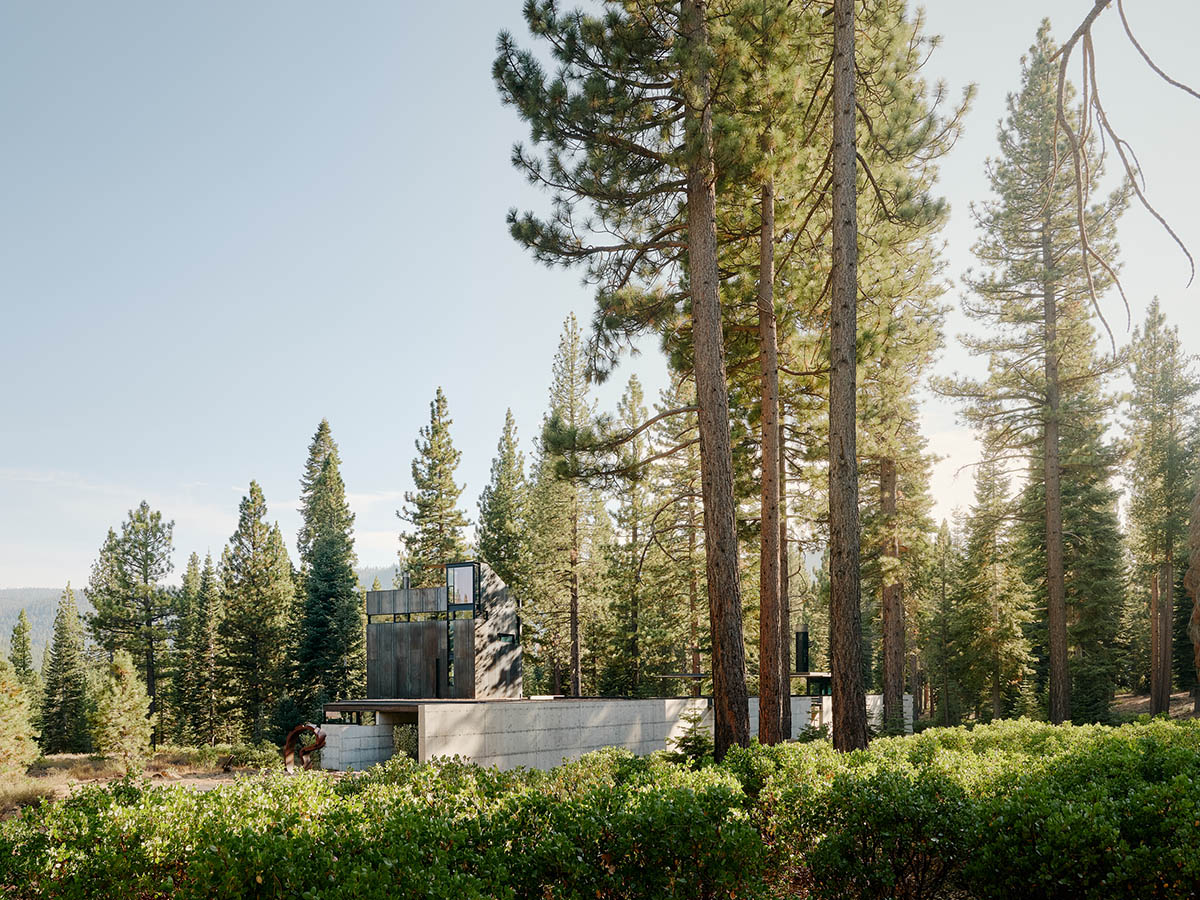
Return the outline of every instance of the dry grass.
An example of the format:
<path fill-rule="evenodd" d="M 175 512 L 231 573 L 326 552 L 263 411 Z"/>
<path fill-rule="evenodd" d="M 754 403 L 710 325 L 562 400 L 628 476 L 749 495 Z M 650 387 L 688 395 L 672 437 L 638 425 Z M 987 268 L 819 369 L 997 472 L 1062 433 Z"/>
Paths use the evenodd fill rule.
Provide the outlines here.
<path fill-rule="evenodd" d="M 34 778 L 26 776 L 8 782 L 0 783 L 0 818 L 5 818 L 18 812 L 24 807 L 36 804 L 41 800 L 56 797 L 65 783 L 65 778 L 60 784 L 57 779 L 47 778 Z"/>

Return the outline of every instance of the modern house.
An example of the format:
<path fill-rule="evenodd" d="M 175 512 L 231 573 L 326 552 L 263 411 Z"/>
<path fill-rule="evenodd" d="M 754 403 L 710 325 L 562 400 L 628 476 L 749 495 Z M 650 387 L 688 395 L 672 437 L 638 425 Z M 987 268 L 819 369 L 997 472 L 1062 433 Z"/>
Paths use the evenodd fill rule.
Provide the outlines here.
<path fill-rule="evenodd" d="M 367 699 L 514 699 L 522 696 L 522 664 L 519 605 L 505 584 L 485 563 L 475 561 L 447 564 L 445 586 L 372 591 L 366 593 Z"/>

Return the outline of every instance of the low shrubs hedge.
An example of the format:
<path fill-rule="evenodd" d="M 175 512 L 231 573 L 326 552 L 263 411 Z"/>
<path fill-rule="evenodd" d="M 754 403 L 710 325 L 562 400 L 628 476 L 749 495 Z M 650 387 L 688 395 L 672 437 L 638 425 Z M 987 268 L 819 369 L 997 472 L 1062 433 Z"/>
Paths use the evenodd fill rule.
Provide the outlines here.
<path fill-rule="evenodd" d="M 1022 720 L 878 740 L 866 751 L 840 756 L 822 741 L 733 751 L 722 765 L 694 769 L 660 754 L 641 759 L 621 750 L 602 751 L 548 772 L 500 772 L 453 759 L 423 766 L 403 757 L 340 781 L 317 773 L 252 777 L 207 793 L 127 782 L 79 790 L 66 800 L 44 804 L 0 825 L 0 893 L 14 897 L 299 897 L 547 898 L 964 897 L 1200 897 L 1200 722 L 1056 728 Z"/>

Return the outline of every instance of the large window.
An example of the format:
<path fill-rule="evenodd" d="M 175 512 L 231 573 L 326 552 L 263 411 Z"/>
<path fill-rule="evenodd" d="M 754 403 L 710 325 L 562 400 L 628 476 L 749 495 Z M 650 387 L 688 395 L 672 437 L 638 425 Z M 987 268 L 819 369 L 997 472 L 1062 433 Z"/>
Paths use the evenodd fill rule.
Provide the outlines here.
<path fill-rule="evenodd" d="M 477 599 L 478 569 L 473 563 L 467 563 L 447 566 L 448 605 L 452 613 L 462 612 L 474 614 Z"/>

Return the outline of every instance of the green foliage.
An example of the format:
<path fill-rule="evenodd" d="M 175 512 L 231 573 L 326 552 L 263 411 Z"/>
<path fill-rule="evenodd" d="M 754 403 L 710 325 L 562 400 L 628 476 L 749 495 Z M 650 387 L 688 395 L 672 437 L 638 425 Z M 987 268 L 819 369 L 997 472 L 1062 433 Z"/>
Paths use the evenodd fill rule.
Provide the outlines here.
<path fill-rule="evenodd" d="M 221 598 L 225 613 L 219 625 L 218 667 L 226 715 L 232 716 L 250 741 L 262 741 L 269 727 L 272 711 L 284 693 L 289 646 L 289 625 L 293 618 L 294 590 L 293 573 L 279 527 L 266 522 L 267 507 L 260 486 L 252 480 L 248 495 L 241 500 L 238 526 L 221 558 Z"/>
<path fill-rule="evenodd" d="M 347 699 L 365 688 L 365 638 L 362 606 L 355 569 L 353 526 L 354 517 L 346 500 L 337 448 L 330 435 L 328 422 L 323 419 L 310 448 L 310 456 L 302 483 L 302 525 L 300 543 L 303 590 L 296 663 L 297 676 L 304 686 L 309 718 L 319 717 L 324 702 Z"/>
<path fill-rule="evenodd" d="M 698 769 L 713 762 L 714 744 L 711 729 L 703 724 L 703 711 L 693 707 L 680 718 L 686 727 L 679 735 L 668 740 L 668 745 L 673 751 L 673 759 L 677 762 L 688 765 L 694 769 Z"/>
<path fill-rule="evenodd" d="M 110 664 L 108 677 L 98 695 L 91 719 L 92 743 L 99 754 L 120 760 L 128 775 L 141 770 L 150 755 L 153 729 L 150 713 L 150 700 L 135 670 L 132 659 L 126 651 L 116 651 Z"/>
<path fill-rule="evenodd" d="M 1200 722 L 1153 721 L 1116 729 L 1100 726 L 1054 727 L 1023 720 L 964 728 L 933 728 L 913 737 L 878 739 L 865 751 L 839 755 L 827 742 L 732 749 L 724 763 L 695 770 L 658 754 L 640 758 L 620 749 L 602 750 L 548 772 L 488 770 L 457 759 L 422 765 L 400 756 L 355 777 L 335 780 L 316 773 L 247 779 L 204 793 L 177 787 L 151 789 L 131 781 L 84 789 L 0 824 L 0 890 L 17 900 L 54 897 L 123 896 L 188 898 L 266 896 L 482 898 L 660 898 L 805 896 L 839 898 L 1187 898 L 1200 878 L 1200 754 Z"/>
<path fill-rule="evenodd" d="M 22 684 L 31 687 L 35 684 L 38 674 L 34 667 L 31 639 L 31 630 L 29 620 L 23 608 L 19 614 L 17 622 L 13 628 L 10 641 L 9 660 L 12 665 L 15 675 Z"/>
<path fill-rule="evenodd" d="M 73 592 L 68 584 L 60 600 L 55 620 L 53 641 L 47 651 L 44 669 L 44 694 L 41 719 L 42 733 L 41 744 L 45 753 L 86 752 L 91 748 L 87 725 L 89 708 L 87 663 L 85 658 L 83 629 Z"/>
<path fill-rule="evenodd" d="M 520 452 L 515 421 L 510 408 L 506 413 L 504 426 L 497 448 L 497 454 L 492 463 L 489 483 L 482 490 L 479 500 L 478 546 L 480 559 L 488 564 L 509 587 L 517 591 L 525 546 L 524 525 L 528 500 L 528 486 L 526 481 L 524 455 Z"/>
<path fill-rule="evenodd" d="M 173 521 L 164 521 L 161 513 L 150 508 L 148 502 L 144 501 L 135 509 L 130 510 L 119 534 L 110 528 L 93 568 L 86 593 L 95 611 L 88 618 L 88 627 L 95 641 L 110 655 L 120 649 L 126 650 L 139 667 L 150 697 L 152 712 L 159 712 L 158 682 L 166 669 L 172 620 L 176 613 L 176 599 L 173 592 L 162 584 L 173 568 Z"/>
<path fill-rule="evenodd" d="M 14 668 L 7 659 L 0 657 L 0 779 L 9 781 L 24 775 L 27 767 L 39 755 L 32 718 L 30 698 L 26 688 L 18 677 Z"/>
<path fill-rule="evenodd" d="M 419 738 L 416 724 L 398 724 L 393 727 L 393 746 L 397 755 L 413 760 L 418 759 L 419 747 Z"/>
<path fill-rule="evenodd" d="M 445 395 L 439 386 L 430 407 L 430 424 L 420 429 L 420 437 L 415 444 L 419 455 L 412 461 L 412 475 L 416 491 L 405 493 L 405 507 L 396 515 L 414 528 L 401 536 L 406 555 L 404 561 L 410 574 L 412 587 L 439 586 L 445 584 L 444 565 L 465 559 L 468 551 L 462 532 L 469 522 L 457 505 L 463 488 L 453 479 L 462 454 L 454 448 L 449 429 L 452 424 Z"/>

